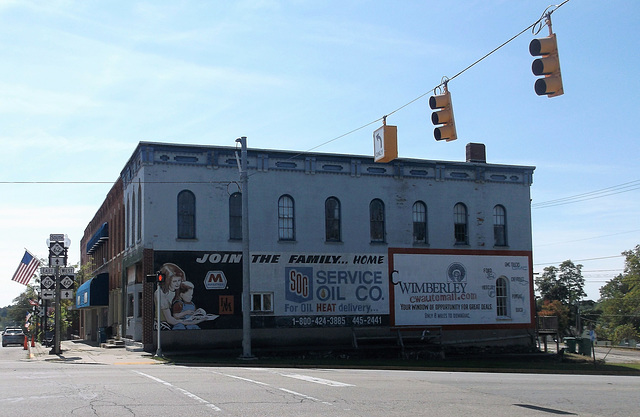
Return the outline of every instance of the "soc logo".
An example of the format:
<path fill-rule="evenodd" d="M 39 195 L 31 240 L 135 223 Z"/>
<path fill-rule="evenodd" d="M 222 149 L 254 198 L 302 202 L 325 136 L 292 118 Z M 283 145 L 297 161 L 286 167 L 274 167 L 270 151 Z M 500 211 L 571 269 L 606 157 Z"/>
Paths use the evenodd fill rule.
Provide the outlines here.
<path fill-rule="evenodd" d="M 300 303 L 310 301 L 314 298 L 312 297 L 313 291 L 313 268 L 309 267 L 287 267 L 285 270 L 286 277 L 285 284 L 285 297 L 288 301 Z"/>

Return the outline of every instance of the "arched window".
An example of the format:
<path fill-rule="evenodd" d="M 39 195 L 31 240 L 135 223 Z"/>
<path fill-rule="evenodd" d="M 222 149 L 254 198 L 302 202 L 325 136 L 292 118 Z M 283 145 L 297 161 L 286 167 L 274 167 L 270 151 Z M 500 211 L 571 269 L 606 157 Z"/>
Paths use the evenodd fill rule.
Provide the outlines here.
<path fill-rule="evenodd" d="M 506 212 L 505 208 L 501 205 L 495 205 L 493 212 L 494 236 L 494 246 L 507 246 L 506 219 Z"/>
<path fill-rule="evenodd" d="M 177 222 L 178 220 L 178 239 L 196 239 L 196 202 L 195 195 L 190 190 L 183 190 L 178 195 L 177 203 L 178 213 Z"/>
<path fill-rule="evenodd" d="M 131 239 L 130 243 L 132 247 L 135 243 L 136 239 L 136 201 L 135 190 L 132 194 L 132 198 L 131 211 L 130 215 L 131 221 L 130 228 L 131 226 Z"/>
<path fill-rule="evenodd" d="M 295 228 L 294 205 L 294 201 L 292 197 L 288 195 L 282 195 L 278 201 L 278 226 L 279 240 L 284 240 L 291 241 L 295 239 Z"/>
<path fill-rule="evenodd" d="M 465 205 L 461 203 L 457 203 L 454 207 L 454 230 L 455 244 L 462 245 L 468 245 L 468 222 L 467 209 Z"/>
<path fill-rule="evenodd" d="M 370 209 L 370 230 L 371 242 L 385 242 L 385 220 L 384 203 L 379 199 L 375 199 L 370 202 L 369 211 Z"/>
<path fill-rule="evenodd" d="M 325 202 L 325 237 L 327 242 L 337 242 L 341 241 L 341 212 L 340 201 L 334 197 L 328 197 Z"/>
<path fill-rule="evenodd" d="M 131 198 L 127 197 L 127 203 L 125 213 L 125 229 L 125 248 L 129 247 L 130 241 L 130 228 L 129 230 L 130 222 L 130 214 L 131 216 L 130 209 L 130 199 Z"/>
<path fill-rule="evenodd" d="M 508 284 L 507 280 L 505 276 L 500 276 L 496 281 L 496 313 L 497 317 L 508 317 L 508 303 L 509 299 L 508 292 Z"/>
<path fill-rule="evenodd" d="M 142 240 L 142 199 L 141 186 L 139 183 L 138 191 L 138 195 L 137 216 L 137 236 L 138 240 Z"/>
<path fill-rule="evenodd" d="M 234 240 L 242 240 L 242 194 L 239 192 L 234 192 L 229 198 L 229 239 Z"/>
<path fill-rule="evenodd" d="M 413 239 L 414 243 L 428 243 L 427 234 L 427 207 L 425 203 L 421 201 L 418 201 L 414 203 L 412 211 L 413 231 Z"/>

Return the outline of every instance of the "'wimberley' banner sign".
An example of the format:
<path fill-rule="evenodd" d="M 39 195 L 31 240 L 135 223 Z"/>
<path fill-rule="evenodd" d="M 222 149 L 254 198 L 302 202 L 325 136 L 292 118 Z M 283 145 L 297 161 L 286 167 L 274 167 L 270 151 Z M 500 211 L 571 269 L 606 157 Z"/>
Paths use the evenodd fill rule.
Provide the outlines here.
<path fill-rule="evenodd" d="M 523 327 L 532 323 L 533 299 L 531 253 L 522 251 L 474 251 L 462 250 L 456 251 L 401 249 L 389 249 L 391 307 L 391 324 L 395 326 L 438 326 L 491 325 L 511 327 Z"/>

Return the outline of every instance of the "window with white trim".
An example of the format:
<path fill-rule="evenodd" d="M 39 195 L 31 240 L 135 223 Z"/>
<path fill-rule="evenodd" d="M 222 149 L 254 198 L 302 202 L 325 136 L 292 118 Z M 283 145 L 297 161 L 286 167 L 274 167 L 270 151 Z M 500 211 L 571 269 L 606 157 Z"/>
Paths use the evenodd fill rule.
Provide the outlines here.
<path fill-rule="evenodd" d="M 251 293 L 251 311 L 257 313 L 273 313 L 273 293 Z"/>

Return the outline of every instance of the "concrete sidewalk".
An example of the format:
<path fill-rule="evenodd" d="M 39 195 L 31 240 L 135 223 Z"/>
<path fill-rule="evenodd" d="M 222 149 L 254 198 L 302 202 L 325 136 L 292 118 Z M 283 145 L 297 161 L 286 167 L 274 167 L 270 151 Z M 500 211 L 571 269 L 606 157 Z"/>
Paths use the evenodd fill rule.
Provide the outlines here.
<path fill-rule="evenodd" d="M 50 354 L 52 349 L 35 342 L 33 348 L 29 342 L 28 346 L 30 359 L 41 361 L 50 361 L 89 364 L 120 365 L 130 365 L 161 364 L 166 363 L 161 360 L 157 360 L 153 358 L 152 354 L 146 352 L 130 351 L 125 348 L 104 348 L 100 347 L 94 342 L 79 340 L 61 342 L 61 355 Z"/>

